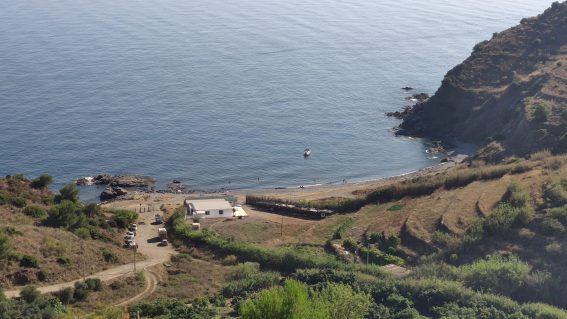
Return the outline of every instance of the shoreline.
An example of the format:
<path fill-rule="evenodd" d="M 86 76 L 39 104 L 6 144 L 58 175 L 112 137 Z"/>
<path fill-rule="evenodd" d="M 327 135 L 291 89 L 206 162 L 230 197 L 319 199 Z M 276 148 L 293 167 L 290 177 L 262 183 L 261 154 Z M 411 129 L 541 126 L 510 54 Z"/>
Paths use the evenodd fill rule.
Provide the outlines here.
<path fill-rule="evenodd" d="M 136 200 L 142 197 L 149 197 L 155 199 L 169 199 L 177 202 L 191 196 L 204 197 L 209 197 L 234 196 L 238 202 L 243 203 L 247 194 L 250 194 L 273 197 L 290 200 L 315 200 L 333 197 L 353 198 L 358 197 L 357 192 L 366 192 L 392 183 L 399 182 L 430 174 L 438 173 L 446 171 L 454 167 L 466 159 L 468 155 L 460 154 L 448 157 L 449 161 L 440 163 L 417 170 L 396 175 L 373 179 L 343 183 L 340 181 L 335 182 L 306 185 L 284 187 L 262 188 L 230 189 L 210 191 L 205 191 L 177 192 L 162 190 L 151 191 L 145 190 L 133 190 L 127 195 L 119 197 L 109 201 L 100 202 L 101 206 L 119 202 Z"/>

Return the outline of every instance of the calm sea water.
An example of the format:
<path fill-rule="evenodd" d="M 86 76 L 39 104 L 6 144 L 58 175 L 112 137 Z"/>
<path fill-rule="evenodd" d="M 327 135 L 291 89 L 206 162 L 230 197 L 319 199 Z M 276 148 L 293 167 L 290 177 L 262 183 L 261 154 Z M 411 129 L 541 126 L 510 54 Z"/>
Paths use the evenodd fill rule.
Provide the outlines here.
<path fill-rule="evenodd" d="M 286 186 L 367 179 L 413 171 L 439 161 L 429 158 L 421 141 L 393 137 L 389 129 L 399 123 L 383 113 L 405 106 L 403 86 L 410 85 L 418 92 L 434 93 L 445 72 L 468 56 L 474 44 L 518 23 L 521 18 L 541 13 L 552 1 L 532 0 L 394 0 L 94 0 L 0 0 L 0 174 L 23 172 L 31 178 L 47 171 L 56 178 L 57 186 L 78 177 L 104 172 L 150 175 L 163 182 L 176 178 L 195 188 L 240 188 Z M 302 157 L 304 147 L 312 148 L 314 154 L 307 160 Z"/>

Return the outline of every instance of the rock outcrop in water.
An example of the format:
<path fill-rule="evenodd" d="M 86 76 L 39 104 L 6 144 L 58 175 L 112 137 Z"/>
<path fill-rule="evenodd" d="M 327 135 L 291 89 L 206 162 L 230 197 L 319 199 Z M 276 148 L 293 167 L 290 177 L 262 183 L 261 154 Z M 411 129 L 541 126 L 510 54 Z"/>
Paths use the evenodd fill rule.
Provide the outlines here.
<path fill-rule="evenodd" d="M 155 182 L 152 178 L 144 176 L 136 175 L 116 175 L 116 176 L 105 174 L 101 174 L 94 177 L 86 177 L 78 179 L 76 182 L 77 185 L 90 185 L 94 184 L 99 185 L 106 185 L 129 188 L 130 187 L 149 187 Z"/>
<path fill-rule="evenodd" d="M 417 104 L 403 115 L 404 120 L 399 129 L 398 134 L 474 143 L 481 146 L 490 145 L 492 149 L 501 149 L 502 154 L 523 154 L 546 148 L 558 151 L 567 151 L 567 2 L 555 4 L 537 17 L 522 20 L 520 24 L 503 32 L 494 34 L 491 40 L 481 42 L 475 46 L 470 57 L 447 73 L 440 88 L 429 100 Z"/>

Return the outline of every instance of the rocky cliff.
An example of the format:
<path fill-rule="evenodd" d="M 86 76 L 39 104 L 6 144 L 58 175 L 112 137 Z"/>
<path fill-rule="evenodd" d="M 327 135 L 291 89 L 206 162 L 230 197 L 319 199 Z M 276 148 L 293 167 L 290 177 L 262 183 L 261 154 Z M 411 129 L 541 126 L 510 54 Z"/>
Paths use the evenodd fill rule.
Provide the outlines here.
<path fill-rule="evenodd" d="M 474 143 L 481 146 L 489 145 L 505 154 L 523 154 L 546 148 L 556 151 L 567 151 L 567 2 L 556 3 L 537 17 L 523 19 L 519 25 L 499 33 L 494 33 L 492 39 L 476 44 L 470 57 L 447 73 L 440 88 L 428 101 L 416 105 L 405 117 L 400 127 L 400 134 L 448 140 L 455 140 Z"/>

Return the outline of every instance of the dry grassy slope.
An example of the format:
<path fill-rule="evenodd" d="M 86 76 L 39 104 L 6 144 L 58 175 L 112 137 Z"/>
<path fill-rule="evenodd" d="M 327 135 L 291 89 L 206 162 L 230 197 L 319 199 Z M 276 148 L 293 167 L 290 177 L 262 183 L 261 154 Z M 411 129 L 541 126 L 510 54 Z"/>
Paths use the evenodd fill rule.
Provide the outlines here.
<path fill-rule="evenodd" d="M 402 134 L 407 134 L 440 138 L 455 138 L 484 145 L 492 140 L 499 140 L 510 153 L 524 153 L 543 148 L 563 149 L 564 145 L 558 145 L 559 139 L 565 132 L 565 126 L 560 119 L 561 112 L 567 109 L 567 2 L 555 4 L 539 16 L 523 20 L 520 25 L 499 33 L 495 33 L 491 40 L 479 43 L 474 49 L 470 57 L 447 73 L 440 88 L 428 102 L 416 106 L 402 124 Z M 532 120 L 534 107 L 540 103 L 545 103 L 552 107 L 553 112 L 547 123 L 538 123 Z M 547 134 L 542 129 L 547 130 Z"/>
<path fill-rule="evenodd" d="M 400 235 L 405 249 L 411 255 L 428 251 L 433 248 L 432 237 L 435 232 L 439 230 L 447 231 L 461 237 L 468 227 L 480 216 L 487 214 L 499 203 L 507 188 L 513 182 L 517 183 L 532 194 L 536 199 L 540 197 L 544 183 L 548 182 L 550 177 L 546 173 L 538 169 L 517 175 L 508 175 L 496 180 L 474 182 L 465 187 L 449 190 L 441 189 L 429 196 L 404 199 L 396 203 L 405 205 L 401 210 L 395 211 L 388 210 L 394 203 L 389 203 L 381 205 L 368 205 L 352 216 L 356 224 L 349 230 L 349 235 L 356 239 L 361 238 L 365 233 L 382 232 L 388 235 L 395 234 Z M 482 207 L 483 213 L 478 207 Z"/>
<path fill-rule="evenodd" d="M 0 287 L 7 289 L 17 285 L 31 284 L 38 285 L 44 285 L 73 280 L 81 277 L 84 263 L 87 275 L 109 268 L 116 264 L 110 264 L 104 261 L 101 250 L 105 248 L 114 252 L 119 258 L 119 264 L 132 262 L 133 258 L 131 252 L 124 249 L 115 244 L 91 240 L 82 241 L 74 234 L 66 230 L 48 227 L 38 226 L 39 220 L 29 217 L 22 213 L 23 209 L 6 204 L 0 206 L 0 232 L 7 227 L 12 227 L 21 234 L 10 235 L 9 238 L 12 252 L 19 256 L 28 255 L 37 258 L 40 268 L 22 268 L 17 260 L 0 260 Z M 49 208 L 41 201 L 53 195 L 47 191 L 31 189 L 28 182 L 20 181 L 12 181 L 9 185 L 4 179 L 0 179 L 0 194 L 10 197 L 18 196 L 26 199 L 28 204 L 34 204 Z M 39 282 L 36 276 L 40 269 L 48 272 L 47 280 Z M 63 266 L 56 261 L 60 257 L 68 257 L 72 263 L 68 266 Z M 119 241 L 123 232 L 106 233 Z M 84 243 L 83 248 L 80 243 Z"/>

